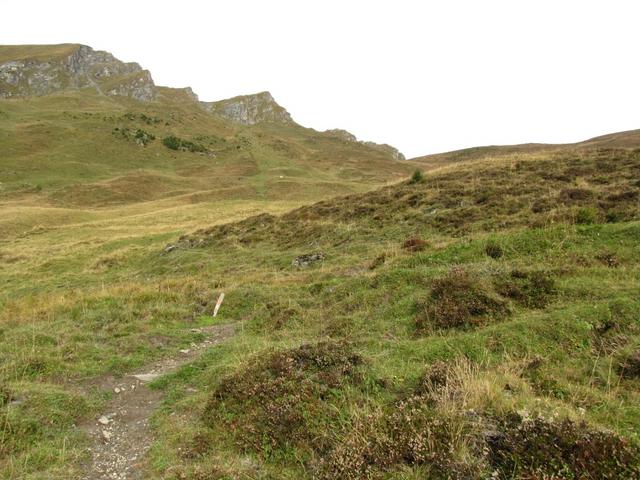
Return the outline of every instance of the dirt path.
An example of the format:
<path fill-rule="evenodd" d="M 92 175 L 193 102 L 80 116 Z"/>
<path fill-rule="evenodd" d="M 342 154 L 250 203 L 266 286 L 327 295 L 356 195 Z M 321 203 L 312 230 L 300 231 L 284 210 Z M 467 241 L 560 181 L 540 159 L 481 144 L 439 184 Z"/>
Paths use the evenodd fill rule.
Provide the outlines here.
<path fill-rule="evenodd" d="M 138 372 L 121 378 L 105 377 L 93 386 L 114 392 L 114 397 L 104 414 L 79 427 L 92 438 L 91 453 L 92 461 L 86 466 L 82 480 L 134 480 L 143 478 L 143 463 L 147 452 L 153 440 L 149 419 L 158 406 L 163 396 L 162 392 L 148 388 L 147 383 L 160 376 L 169 373 L 194 360 L 200 355 L 201 350 L 219 343 L 234 335 L 234 325 L 219 325 L 192 330 L 205 334 L 207 339 L 198 344 L 193 344 L 189 349 L 180 351 L 180 356 L 160 361 L 150 365 Z"/>

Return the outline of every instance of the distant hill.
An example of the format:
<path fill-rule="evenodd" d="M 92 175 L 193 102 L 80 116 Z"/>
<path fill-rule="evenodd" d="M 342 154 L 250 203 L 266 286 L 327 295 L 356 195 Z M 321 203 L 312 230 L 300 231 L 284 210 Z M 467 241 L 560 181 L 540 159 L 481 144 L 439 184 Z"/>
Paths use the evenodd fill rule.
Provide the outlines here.
<path fill-rule="evenodd" d="M 476 160 L 488 157 L 498 157 L 510 155 L 572 150 L 590 148 L 640 148 L 640 130 L 631 130 L 596 137 L 581 142 L 570 144 L 549 144 L 531 143 L 515 145 L 475 147 L 447 152 L 422 156 L 410 159 L 426 166 L 433 167 L 464 161 Z"/>

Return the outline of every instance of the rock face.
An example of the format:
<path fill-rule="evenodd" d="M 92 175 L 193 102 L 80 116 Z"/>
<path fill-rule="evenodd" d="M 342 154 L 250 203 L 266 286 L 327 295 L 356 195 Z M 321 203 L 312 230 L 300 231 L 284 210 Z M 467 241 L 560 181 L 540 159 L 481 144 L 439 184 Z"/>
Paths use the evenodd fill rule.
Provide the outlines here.
<path fill-rule="evenodd" d="M 123 63 L 108 52 L 94 50 L 87 45 L 65 45 L 8 47 L 0 47 L 0 99 L 17 96 L 45 95 L 61 91 L 90 87 L 105 95 L 127 96 L 141 101 L 152 101 L 157 94 L 150 72 L 142 69 L 137 63 Z"/>
<path fill-rule="evenodd" d="M 387 153 L 395 160 L 402 161 L 407 159 L 399 150 L 392 146 L 387 144 L 378 144 L 374 142 L 361 142 L 370 147 Z"/>
<path fill-rule="evenodd" d="M 229 99 L 213 102 L 200 102 L 201 106 L 206 110 L 217 115 L 238 123 L 246 125 L 252 125 L 265 122 L 284 123 L 294 123 L 289 113 L 277 103 L 269 92 L 262 92 L 252 95 L 239 96 Z"/>
<path fill-rule="evenodd" d="M 345 130 L 341 129 L 332 129 L 330 130 L 326 130 L 324 133 L 330 136 L 338 138 L 344 141 L 351 142 L 358 142 L 356 136 Z"/>
<path fill-rule="evenodd" d="M 348 142 L 359 143 L 361 144 L 385 153 L 395 160 L 401 161 L 406 160 L 405 156 L 396 148 L 387 144 L 378 144 L 374 142 L 366 141 L 358 141 L 356 136 L 345 130 L 339 129 L 332 129 L 324 131 L 324 134 Z"/>

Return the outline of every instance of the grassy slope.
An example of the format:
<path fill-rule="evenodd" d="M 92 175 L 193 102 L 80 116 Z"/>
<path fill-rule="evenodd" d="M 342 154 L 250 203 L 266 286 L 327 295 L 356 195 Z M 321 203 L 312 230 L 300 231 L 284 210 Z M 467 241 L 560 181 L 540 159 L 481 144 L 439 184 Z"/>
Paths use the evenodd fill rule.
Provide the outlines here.
<path fill-rule="evenodd" d="M 196 338 L 187 327 L 214 322 L 210 315 L 218 291 L 228 293 L 219 322 L 240 321 L 239 336 L 157 385 L 167 390 L 166 406 L 154 419 L 159 439 L 152 452 L 150 470 L 156 478 L 293 478 L 333 475 L 343 467 L 357 478 L 367 473 L 408 479 L 440 474 L 442 461 L 477 469 L 490 468 L 473 452 L 472 441 L 515 410 L 587 420 L 592 428 L 608 428 L 636 442 L 640 417 L 637 379 L 622 378 L 618 366 L 639 347 L 638 204 L 639 153 L 622 150 L 579 150 L 561 153 L 520 155 L 451 166 L 426 175 L 425 183 L 405 183 L 370 193 L 326 201 L 275 217 L 263 216 L 200 231 L 177 241 L 179 233 L 211 222 L 238 219 L 266 207 L 276 214 L 296 202 L 268 203 L 273 174 L 256 183 L 256 199 L 246 203 L 234 201 L 184 206 L 165 199 L 85 212 L 90 218 L 64 225 L 33 230 L 2 244 L 3 311 L 0 318 L 2 385 L 23 404 L 3 408 L 2 468 L 5 478 L 70 478 L 82 457 L 82 444 L 71 425 L 99 411 L 105 395 L 80 393 L 75 385 L 102 373 L 122 373 L 160 356 L 173 354 Z M 390 434 L 381 418 L 393 418 L 404 399 L 410 398 L 425 371 L 439 359 L 450 362 L 450 388 L 424 401 L 432 411 L 417 410 L 416 426 L 435 418 L 447 419 L 450 430 L 432 449 L 454 448 L 450 457 L 428 461 L 381 461 L 395 456 L 387 450 L 366 452 L 366 446 Z M 422 305 L 433 303 L 434 284 L 457 264 L 509 307 L 510 315 L 488 314 L 455 328 L 439 329 L 421 319 Z M 541 272 L 556 285 L 546 304 L 534 307 L 497 291 L 497 284 L 515 282 L 512 271 Z M 354 345 L 332 344 L 312 353 L 312 358 L 324 358 L 318 373 L 293 349 L 302 343 L 346 339 Z M 290 266 L 295 255 L 322 250 L 327 260 L 303 270 Z M 429 242 L 423 252 L 409 253 L 400 246 L 409 237 L 421 237 Z M 278 127 L 270 126 L 255 134 L 278 146 Z M 228 376 L 258 398 L 245 398 L 222 380 Z M 279 158 L 265 163 L 279 173 L 295 167 Z M 316 137 L 317 149 L 308 161 L 322 163 L 326 145 Z M 272 367 L 289 358 L 304 362 L 295 370 Z M 488 241 L 498 246 L 503 255 L 495 260 L 485 253 Z M 347 152 L 341 160 L 342 175 L 354 174 Z M 161 252 L 168 242 L 180 247 L 167 255 Z M 351 357 L 362 359 L 352 376 Z M 406 431 L 402 422 L 391 431 Z"/>
<path fill-rule="evenodd" d="M 609 429 L 637 445 L 640 416 L 637 378 L 620 368 L 640 349 L 639 199 L 640 155 L 633 131 L 551 149 L 480 149 L 425 164 L 436 169 L 421 183 L 404 183 L 361 194 L 408 173 L 411 165 L 394 163 L 378 151 L 293 125 L 234 126 L 190 106 L 181 90 L 161 89 L 163 97 L 153 105 L 103 97 L 89 91 L 0 102 L 0 146 L 3 150 L 0 225 L 0 478 L 74 478 L 83 459 L 83 442 L 73 425 L 98 413 L 111 393 L 87 388 L 97 375 L 125 373 L 158 357 L 173 355 L 198 338 L 188 328 L 213 323 L 212 306 L 220 290 L 228 294 L 217 322 L 240 322 L 236 338 L 207 352 L 201 360 L 156 383 L 168 396 L 154 420 L 157 436 L 148 467 L 150 478 L 289 478 L 374 476 L 391 478 L 476 477 L 494 470 L 504 477 L 535 462 L 526 453 L 540 451 L 517 438 L 507 420 L 515 412 L 588 421 L 588 429 Z M 205 145 L 216 157 L 166 150 L 159 139 L 170 134 Z M 612 472 L 614 467 L 597 454 L 615 458 L 610 436 L 599 443 L 581 438 L 583 450 Z M 552 419 L 528 436 L 558 441 L 575 434 Z M 493 446 L 485 457 L 481 453 L 493 431 L 512 442 L 514 454 L 500 457 Z M 301 270 L 290 265 L 295 256 L 322 250 L 327 260 Z M 149 131 L 158 138 L 143 148 L 113 130 Z M 410 237 L 427 241 L 422 251 L 410 252 L 401 246 Z M 448 303 L 436 294 L 443 285 L 460 296 Z M 355 192 L 349 196 L 298 208 L 303 203 Z M 454 305 L 473 303 L 470 317 Z M 179 247 L 168 254 L 162 252 L 168 242 Z"/>
<path fill-rule="evenodd" d="M 161 439 L 154 452 L 155 468 L 170 478 L 227 478 L 296 478 L 328 474 L 353 478 L 386 473 L 394 478 L 446 477 L 434 462 L 406 459 L 386 464 L 389 452 L 365 449 L 387 434 L 379 419 L 395 415 L 402 399 L 409 397 L 427 368 L 442 359 L 456 366 L 447 374 L 456 380 L 454 387 L 437 397 L 430 422 L 437 418 L 450 419 L 449 443 L 431 445 L 433 453 L 454 447 L 453 459 L 486 472 L 487 465 L 467 451 L 481 432 L 495 428 L 490 421 L 516 411 L 586 420 L 595 428 L 608 428 L 638 441 L 638 380 L 622 378 L 619 368 L 626 355 L 638 349 L 640 312 L 637 244 L 640 239 L 638 192 L 639 153 L 608 151 L 491 161 L 428 175 L 424 184 L 404 184 L 361 196 L 323 202 L 276 218 L 261 217 L 238 224 L 200 232 L 178 244 L 181 248 L 158 266 L 191 271 L 192 265 L 202 263 L 212 278 L 225 280 L 229 298 L 224 315 L 244 322 L 244 335 L 161 385 L 169 391 L 170 401 L 158 420 Z M 435 279 L 445 277 L 453 265 L 492 283 L 512 279 L 512 271 L 543 272 L 558 289 L 547 304 L 536 308 L 509 299 L 512 314 L 503 318 L 483 318 L 478 327 L 427 330 L 421 333 L 416 328 L 422 302 L 436 302 L 429 295 Z M 301 383 L 286 370 L 260 364 L 278 361 L 264 353 L 266 347 L 281 349 L 329 338 L 351 340 L 366 363 L 362 380 L 354 385 L 345 381 L 324 400 L 331 406 L 321 415 L 312 397 L 306 398 L 304 388 L 286 390 L 278 381 Z M 328 257 L 320 266 L 297 270 L 289 265 L 294 256 L 319 249 Z M 409 253 L 399 247 L 408 237 L 421 237 L 429 241 L 423 252 Z M 227 375 L 251 393 L 249 399 L 235 393 L 220 378 Z M 495 260 L 485 253 L 488 242 L 498 246 L 503 255 Z M 420 437 L 419 417 L 415 425 L 399 423 L 416 439 Z M 200 416 L 207 402 L 225 414 Z M 174 415 L 179 415 L 187 425 L 176 430 Z M 277 373 L 276 379 L 264 380 L 264 370 Z M 459 414 L 480 412 L 482 421 Z M 340 355 L 333 351 L 321 353 L 321 359 Z M 245 361 L 250 353 L 263 360 Z"/>
<path fill-rule="evenodd" d="M 0 101 L 0 138 L 2 177 L 0 185 L 0 394 L 0 469 L 3 478 L 48 477 L 68 478 L 80 445 L 71 428 L 78 415 L 90 415 L 101 404 L 103 396 L 81 394 L 68 382 L 108 372 L 120 372 L 173 352 L 193 336 L 184 329 L 195 320 L 192 301 L 201 304 L 212 289 L 166 276 L 163 288 L 149 280 L 148 261 L 171 239 L 202 226 L 236 220 L 261 212 L 280 213 L 307 202 L 343 193 L 365 191 L 406 175 L 413 168 L 367 146 L 348 143 L 297 125 L 264 124 L 251 127 L 238 126 L 200 110 L 182 91 L 160 87 L 160 100 L 145 105 L 125 98 L 106 98 L 89 89 L 41 97 L 13 99 Z M 206 146 L 208 154 L 169 150 L 160 141 L 169 134 Z M 152 315 L 134 326 L 128 321 L 138 317 L 136 302 L 142 299 L 163 318 Z M 137 145 L 133 137 L 139 128 L 157 137 L 145 147 Z M 195 296 L 181 307 L 170 307 L 177 289 Z M 25 401 L 16 408 L 6 406 L 9 397 Z M 103 314 L 121 318 L 113 324 Z M 45 55 L 33 49 L 23 54 Z M 165 287 L 169 296 L 157 295 Z M 89 316 L 99 323 L 91 326 Z M 12 394 L 5 395 L 8 383 Z"/>
<path fill-rule="evenodd" d="M 417 157 L 411 160 L 422 165 L 426 168 L 432 168 L 462 161 L 469 161 L 492 157 L 515 157 L 519 155 L 526 155 L 545 152 L 550 153 L 565 151 L 568 149 L 577 150 L 604 148 L 635 148 L 640 142 L 640 130 L 624 131 L 592 138 L 575 144 L 538 144 L 534 143 L 515 145 L 474 147 L 465 149 Z"/>
<path fill-rule="evenodd" d="M 0 64 L 17 59 L 21 60 L 56 61 L 66 58 L 78 48 L 79 44 L 61 44 L 57 45 L 3 45 L 0 51 Z"/>

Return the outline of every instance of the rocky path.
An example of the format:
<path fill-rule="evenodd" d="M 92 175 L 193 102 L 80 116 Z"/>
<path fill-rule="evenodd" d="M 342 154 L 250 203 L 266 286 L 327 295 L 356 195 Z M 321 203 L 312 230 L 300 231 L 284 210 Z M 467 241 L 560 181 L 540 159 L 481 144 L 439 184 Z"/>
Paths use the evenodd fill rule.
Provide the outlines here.
<path fill-rule="evenodd" d="M 114 397 L 103 414 L 80 427 L 93 439 L 90 449 L 92 460 L 86 467 L 81 478 L 85 480 L 133 480 L 143 478 L 143 461 L 153 439 L 149 423 L 150 418 L 162 399 L 162 392 L 148 388 L 148 383 L 162 375 L 173 372 L 183 365 L 195 360 L 200 354 L 202 349 L 208 348 L 229 338 L 234 334 L 234 325 L 219 325 L 192 330 L 205 334 L 207 339 L 198 344 L 193 344 L 189 349 L 181 350 L 179 356 L 157 362 L 136 373 L 120 378 L 106 377 L 93 385 L 99 389 L 113 391 Z"/>

